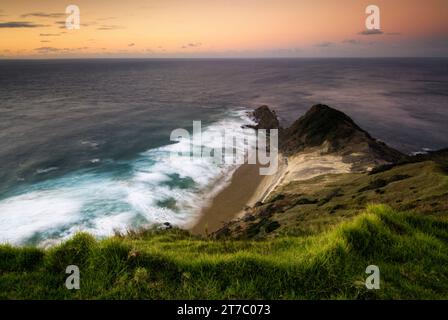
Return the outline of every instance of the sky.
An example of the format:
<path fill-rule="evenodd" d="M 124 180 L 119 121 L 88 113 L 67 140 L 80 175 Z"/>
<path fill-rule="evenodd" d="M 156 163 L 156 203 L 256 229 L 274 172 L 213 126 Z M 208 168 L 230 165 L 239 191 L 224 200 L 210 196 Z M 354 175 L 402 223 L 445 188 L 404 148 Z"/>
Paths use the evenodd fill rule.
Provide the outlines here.
<path fill-rule="evenodd" d="M 52 0 L 0 0 L 0 58 L 90 58 L 94 57 L 157 58 L 296 57 L 367 57 L 448 56 L 448 0 L 218 0 Z M 380 30 L 376 32 L 366 32 L 365 22 L 368 15 L 365 11 L 368 5 L 376 5 L 380 10 Z M 80 29 L 67 30 L 65 23 L 68 16 L 65 12 L 68 5 L 77 5 L 80 10 Z"/>

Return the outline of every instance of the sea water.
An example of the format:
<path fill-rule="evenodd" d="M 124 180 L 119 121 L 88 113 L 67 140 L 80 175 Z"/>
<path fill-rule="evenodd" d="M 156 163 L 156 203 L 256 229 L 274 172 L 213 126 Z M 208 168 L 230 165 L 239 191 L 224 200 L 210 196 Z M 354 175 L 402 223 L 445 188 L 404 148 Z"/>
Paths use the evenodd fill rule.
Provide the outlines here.
<path fill-rule="evenodd" d="M 66 238 L 78 231 L 86 231 L 100 237 L 112 234 L 114 230 L 123 231 L 166 222 L 183 227 L 191 226 L 211 197 L 227 184 L 235 166 L 227 164 L 215 164 L 209 159 L 188 160 L 171 154 L 187 149 L 186 142 L 170 142 L 170 133 L 177 128 L 191 129 L 193 121 L 202 121 L 204 145 L 215 146 L 222 131 L 231 130 L 238 135 L 244 135 L 242 125 L 252 122 L 245 112 L 265 103 L 276 110 L 284 126 L 289 125 L 315 103 L 324 103 L 345 112 L 375 137 L 406 153 L 448 147 L 448 59 L 284 59 L 262 60 L 105 60 L 68 60 L 0 61 L 0 241 L 16 244 L 50 244 Z"/>

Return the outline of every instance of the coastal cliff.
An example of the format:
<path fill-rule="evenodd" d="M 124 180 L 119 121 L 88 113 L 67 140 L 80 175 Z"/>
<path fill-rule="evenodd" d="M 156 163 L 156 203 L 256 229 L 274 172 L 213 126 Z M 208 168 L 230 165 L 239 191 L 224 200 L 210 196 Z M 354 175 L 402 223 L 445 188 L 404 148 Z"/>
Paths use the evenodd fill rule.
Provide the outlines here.
<path fill-rule="evenodd" d="M 271 189 L 268 195 L 253 206 L 246 208 L 243 214 L 227 223 L 213 234 L 214 237 L 253 238 L 275 237 L 281 234 L 313 234 L 327 229 L 338 222 L 351 219 L 370 203 L 385 203 L 399 210 L 416 210 L 426 213 L 441 213 L 448 209 L 448 201 L 445 176 L 443 169 L 448 156 L 446 151 L 435 152 L 411 157 L 400 152 L 373 138 L 369 133 L 362 129 L 346 114 L 321 104 L 314 106 L 288 128 L 280 130 L 280 150 L 288 162 L 281 178 Z M 262 119 L 258 128 L 278 122 L 275 112 L 264 106 L 255 110 L 254 119 Z"/>
<path fill-rule="evenodd" d="M 257 124 L 249 127 L 257 129 L 279 129 L 279 147 L 281 152 L 286 156 L 291 157 L 299 153 L 311 150 L 319 150 L 321 154 L 336 154 L 342 156 L 345 162 L 353 165 L 353 170 L 363 171 L 381 164 L 394 163 L 400 162 L 405 160 L 407 156 L 378 140 L 373 138 L 369 133 L 362 129 L 348 116 L 340 111 L 323 104 L 318 104 L 313 106 L 301 117 L 296 120 L 290 127 L 283 129 L 280 125 L 279 121 L 275 112 L 265 105 L 255 109 L 252 115 Z"/>
<path fill-rule="evenodd" d="M 198 234 L 172 227 L 133 230 L 104 239 L 96 239 L 84 232 L 50 249 L 0 245 L 0 298 L 5 299 L 378 299 L 448 299 L 448 281 L 446 267 L 448 259 L 448 149 L 415 156 L 406 156 L 374 139 L 343 113 L 322 105 L 315 106 L 290 127 L 282 130 L 274 112 L 264 106 L 253 114 L 258 123 L 253 129 L 276 128 L 280 130 L 281 151 L 288 160 L 280 178 L 266 198 L 247 208 L 238 218 L 228 221 L 211 235 Z M 223 194 L 220 213 L 229 210 L 229 197 L 237 196 L 253 186 L 241 183 L 256 174 L 255 170 L 239 177 L 232 191 Z M 381 267 L 381 290 L 368 290 L 365 285 L 365 267 L 372 264 Z M 78 265 L 81 276 L 81 290 L 67 290 L 64 285 L 67 276 L 65 272 L 68 265 Z"/>

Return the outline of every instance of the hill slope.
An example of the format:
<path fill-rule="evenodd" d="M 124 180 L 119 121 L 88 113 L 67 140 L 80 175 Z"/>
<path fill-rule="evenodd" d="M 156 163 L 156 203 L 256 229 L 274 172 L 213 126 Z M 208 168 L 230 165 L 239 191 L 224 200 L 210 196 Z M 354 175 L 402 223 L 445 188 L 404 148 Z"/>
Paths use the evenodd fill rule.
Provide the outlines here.
<path fill-rule="evenodd" d="M 359 299 L 382 298 L 406 299 L 423 298 L 448 298 L 448 275 L 445 268 L 448 262 L 448 221 L 396 212 L 386 206 L 373 206 L 349 223 L 338 225 L 330 231 L 315 236 L 297 237 L 286 237 L 265 241 L 223 241 L 197 238 L 177 230 L 161 232 L 149 231 L 124 237 L 116 237 L 98 242 L 89 236 L 82 234 L 56 248 L 46 251 L 34 248 L 14 248 L 0 245 L 0 298 L 77 299 L 95 298 L 108 299 L 234 299 L 315 299 L 340 298 Z M 79 265 L 81 272 L 81 290 L 67 290 L 64 286 L 66 276 L 65 267 L 71 264 Z M 372 263 L 380 267 L 381 274 L 381 290 L 367 290 L 365 286 L 365 268 Z"/>
<path fill-rule="evenodd" d="M 321 104 L 318 104 L 309 109 L 306 114 L 294 122 L 289 128 L 285 129 L 282 136 L 281 147 L 286 154 L 290 155 L 309 148 L 320 146 L 325 146 L 326 152 L 337 152 L 347 156 L 354 153 L 358 153 L 362 152 L 365 156 L 369 156 L 374 160 L 382 160 L 388 162 L 396 162 L 405 158 L 405 155 L 381 142 L 371 137 L 369 133 L 360 128 L 349 116 L 340 111 Z"/>
<path fill-rule="evenodd" d="M 413 211 L 417 214 L 432 215 L 446 215 L 448 211 L 448 171 L 445 162 L 448 157 L 433 160 L 428 156 L 419 161 L 403 164 L 371 173 L 324 174 L 307 180 L 295 181 L 277 187 L 266 201 L 246 210 L 244 216 L 229 222 L 214 234 L 217 237 L 227 237 L 243 239 L 274 237 L 285 235 L 306 235 L 319 233 L 342 221 L 350 220 L 368 205 L 373 203 L 386 204 L 399 211 Z"/>
<path fill-rule="evenodd" d="M 31 247 L 23 249 L 0 244 L 0 299 L 288 299 L 448 299 L 448 293 L 448 181 L 448 150 L 412 157 L 405 156 L 372 138 L 343 113 L 318 104 L 289 128 L 279 130 L 284 152 L 298 153 L 312 149 L 320 159 L 323 155 L 336 154 L 349 164 L 352 170 L 346 172 L 320 174 L 306 180 L 291 179 L 277 187 L 264 202 L 247 209 L 245 216 L 231 221 L 210 237 L 193 236 L 189 232 L 175 229 L 165 230 L 145 230 L 112 237 L 99 241 L 86 234 L 80 234 L 59 246 L 46 250 Z M 253 114 L 260 125 L 256 129 L 280 127 L 276 115 L 265 106 Z M 367 290 L 365 286 L 365 268 L 373 264 L 381 269 L 381 290 Z M 65 288 L 66 266 L 76 264 L 81 271 L 81 289 L 70 291 Z M 365 168 L 381 164 L 369 171 Z M 329 166 L 335 166 L 335 161 L 330 161 Z"/>

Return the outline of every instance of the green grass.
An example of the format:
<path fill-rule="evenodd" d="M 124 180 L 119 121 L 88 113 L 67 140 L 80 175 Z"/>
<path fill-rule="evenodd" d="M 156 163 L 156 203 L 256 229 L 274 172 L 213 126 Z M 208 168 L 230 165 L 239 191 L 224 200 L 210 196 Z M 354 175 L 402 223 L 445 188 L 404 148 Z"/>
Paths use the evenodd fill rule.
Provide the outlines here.
<path fill-rule="evenodd" d="M 351 220 L 369 205 L 374 204 L 385 204 L 398 211 L 412 211 L 421 215 L 436 216 L 445 216 L 448 212 L 448 178 L 447 171 L 439 164 L 433 161 L 425 161 L 397 166 L 389 170 L 373 174 L 352 173 L 323 175 L 304 181 L 295 181 L 280 187 L 275 192 L 266 202 L 251 209 L 250 219 L 233 222 L 227 226 L 229 236 L 241 239 L 250 239 L 258 237 L 299 236 L 319 234 L 339 223 Z M 226 235 L 225 231 L 220 234 Z"/>
<path fill-rule="evenodd" d="M 72 239 L 56 247 L 46 250 L 0 246 L 0 298 L 9 299 L 248 299 L 448 299 L 448 223 L 444 217 L 432 217 L 409 213 L 399 213 L 388 206 L 376 205 L 367 208 L 364 212 L 347 222 L 340 223 L 322 233 L 304 236 L 280 236 L 276 238 L 254 241 L 201 239 L 181 230 L 149 231 L 114 237 L 99 241 L 86 234 L 78 234 Z M 67 290 L 65 286 L 65 267 L 71 264 L 79 265 L 81 275 L 81 290 Z M 381 290 L 367 290 L 364 284 L 366 267 L 372 264 L 379 266 L 381 274 Z"/>

